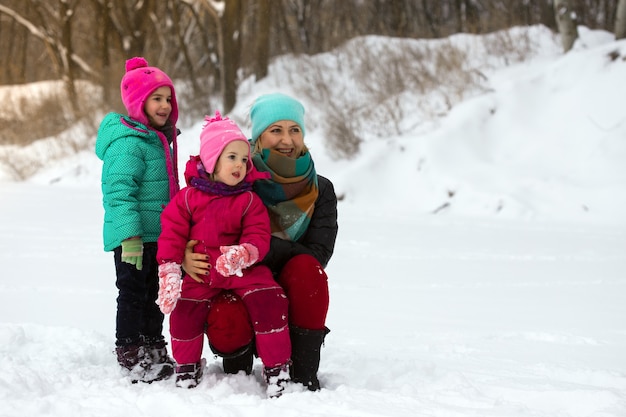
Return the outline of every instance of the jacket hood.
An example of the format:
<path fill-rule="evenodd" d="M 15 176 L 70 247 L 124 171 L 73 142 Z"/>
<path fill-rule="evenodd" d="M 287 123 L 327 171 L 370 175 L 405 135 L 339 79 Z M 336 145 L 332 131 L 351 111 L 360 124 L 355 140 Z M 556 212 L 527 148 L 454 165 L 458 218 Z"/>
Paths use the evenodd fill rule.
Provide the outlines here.
<path fill-rule="evenodd" d="M 187 186 L 191 186 L 191 179 L 195 177 L 200 177 L 198 169 L 201 164 L 201 160 L 199 155 L 194 156 L 192 154 L 186 164 L 184 175 L 186 184 Z"/>
<path fill-rule="evenodd" d="M 148 139 L 150 132 L 146 126 L 133 120 L 127 116 L 116 113 L 110 113 L 105 116 L 99 128 L 95 148 L 96 154 L 102 161 L 109 146 L 117 140 L 128 136 L 128 129 L 133 129 L 133 135 L 144 139 Z"/>

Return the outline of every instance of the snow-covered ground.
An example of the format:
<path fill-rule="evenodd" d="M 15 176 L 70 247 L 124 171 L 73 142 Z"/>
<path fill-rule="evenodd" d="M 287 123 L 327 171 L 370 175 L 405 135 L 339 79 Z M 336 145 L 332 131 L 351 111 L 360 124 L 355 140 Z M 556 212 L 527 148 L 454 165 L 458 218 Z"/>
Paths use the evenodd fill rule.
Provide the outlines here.
<path fill-rule="evenodd" d="M 278 399 L 266 400 L 257 359 L 254 376 L 226 376 L 208 349 L 204 352 L 209 364 L 201 385 L 193 390 L 176 389 L 172 380 L 132 385 L 120 375 L 113 353 L 116 290 L 112 255 L 101 250 L 100 164 L 92 153 L 83 153 L 54 163 L 27 182 L 0 181 L 0 361 L 0 417 L 81 416 L 85 417 L 203 415 L 235 416 L 330 416 L 623 417 L 626 413 L 626 127 L 623 102 L 626 91 L 626 43 L 612 41 L 610 34 L 582 30 L 576 49 L 563 57 L 556 38 L 532 27 L 539 48 L 533 60 L 484 70 L 488 80 L 485 92 L 466 99 L 426 129 L 422 120 L 408 120 L 406 126 L 421 126 L 381 139 L 365 138 L 360 154 L 350 161 L 332 159 L 324 149 L 323 115 L 313 102 L 305 101 L 312 127 L 306 131 L 320 173 L 332 179 L 343 198 L 339 205 L 340 230 L 336 251 L 327 270 L 331 285 L 330 332 L 323 350 L 320 377 L 324 389 L 315 393 L 292 390 Z M 240 90 L 240 105 L 232 114 L 243 121 L 250 102 L 260 92 L 279 89 L 288 58 L 274 64 L 267 80 Z M 197 149 L 199 125 L 182 128 L 180 161 Z M 483 38 L 454 37 L 453 42 L 468 42 Z M 299 91 L 295 86 L 281 86 L 284 92 Z M 399 41 L 375 38 L 368 41 L 395 43 Z M 341 71 L 331 75 L 341 81 Z"/>

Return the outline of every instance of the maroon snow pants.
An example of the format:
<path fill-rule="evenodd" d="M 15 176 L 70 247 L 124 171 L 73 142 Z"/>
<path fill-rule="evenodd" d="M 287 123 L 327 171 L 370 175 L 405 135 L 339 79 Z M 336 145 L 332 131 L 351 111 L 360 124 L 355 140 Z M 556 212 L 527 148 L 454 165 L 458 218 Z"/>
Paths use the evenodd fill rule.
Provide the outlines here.
<path fill-rule="evenodd" d="M 329 305 L 329 295 L 327 275 L 318 261 L 312 256 L 303 254 L 295 256 L 286 263 L 277 279 L 278 283 L 284 291 L 289 301 L 289 324 L 305 329 L 318 330 L 325 329 L 326 318 Z M 210 343 L 216 351 L 226 354 L 234 352 L 250 343 L 255 335 L 251 326 L 248 311 L 242 299 L 229 291 L 222 293 L 213 300 L 209 309 L 207 321 L 208 325 L 207 332 Z M 257 350 L 259 340 L 257 335 Z"/>
<path fill-rule="evenodd" d="M 222 284 L 219 289 L 203 283 L 198 283 L 189 277 L 184 278 L 181 296 L 170 316 L 170 331 L 172 343 L 172 353 L 177 364 L 187 364 L 200 362 L 203 349 L 205 329 L 219 329 L 224 338 L 215 340 L 211 333 L 207 332 L 211 344 L 218 350 L 234 346 L 228 337 L 244 335 L 247 339 L 236 347 L 244 346 L 255 337 L 257 353 L 266 367 L 273 367 L 287 363 L 291 355 L 291 347 L 288 324 L 288 300 L 283 290 L 274 280 L 268 267 L 261 265 L 245 270 L 243 277 L 222 277 Z M 213 321 L 211 311 L 215 312 L 221 310 L 223 306 L 231 306 L 225 314 L 219 314 L 222 319 L 218 324 Z M 230 297 L 224 297 L 223 289 L 229 289 Z M 238 300 L 236 304 L 228 302 L 229 298 Z M 243 320 L 232 320 L 235 318 L 243 318 Z M 237 313 L 231 318 L 231 313 Z"/>

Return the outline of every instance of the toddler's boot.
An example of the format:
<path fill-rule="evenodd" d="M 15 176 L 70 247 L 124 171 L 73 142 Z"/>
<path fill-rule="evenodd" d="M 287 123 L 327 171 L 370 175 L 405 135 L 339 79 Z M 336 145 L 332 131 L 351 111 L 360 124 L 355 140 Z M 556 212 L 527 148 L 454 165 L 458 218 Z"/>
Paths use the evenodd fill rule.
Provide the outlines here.
<path fill-rule="evenodd" d="M 176 386 L 182 388 L 193 388 L 197 386 L 202 378 L 204 366 L 207 362 L 203 359 L 197 363 L 185 364 L 176 366 Z"/>
<path fill-rule="evenodd" d="M 166 379 L 170 377 L 174 373 L 175 363 L 173 359 L 169 357 L 166 346 L 168 344 L 162 339 L 158 339 L 154 340 L 146 339 L 146 350 L 151 364 L 149 369 L 146 373 L 146 378 L 151 379 L 151 381 L 156 381 Z"/>
<path fill-rule="evenodd" d="M 264 369 L 264 377 L 267 384 L 267 393 L 269 398 L 276 398 L 281 396 L 287 384 L 290 380 L 289 364 L 287 363 L 285 364 L 270 368 L 266 367 Z"/>

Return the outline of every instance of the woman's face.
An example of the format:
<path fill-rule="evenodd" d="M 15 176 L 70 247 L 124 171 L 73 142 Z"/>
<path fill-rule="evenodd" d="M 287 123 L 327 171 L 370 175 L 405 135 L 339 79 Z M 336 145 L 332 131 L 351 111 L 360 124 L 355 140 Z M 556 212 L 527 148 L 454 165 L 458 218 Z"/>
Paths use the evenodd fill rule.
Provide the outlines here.
<path fill-rule="evenodd" d="M 271 149 L 291 158 L 295 159 L 301 156 L 305 148 L 302 129 L 297 123 L 289 120 L 282 120 L 274 123 L 267 127 L 259 137 L 258 140 L 261 149 Z"/>

